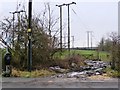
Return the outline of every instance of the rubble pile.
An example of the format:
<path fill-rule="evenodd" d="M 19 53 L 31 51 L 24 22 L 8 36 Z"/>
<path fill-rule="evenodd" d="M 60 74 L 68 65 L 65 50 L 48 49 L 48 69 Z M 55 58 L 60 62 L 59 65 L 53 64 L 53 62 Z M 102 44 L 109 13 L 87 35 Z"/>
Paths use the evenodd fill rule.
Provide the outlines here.
<path fill-rule="evenodd" d="M 87 77 L 95 75 L 101 75 L 105 73 L 104 70 L 108 65 L 108 64 L 102 61 L 98 61 L 88 60 L 83 61 L 87 64 L 87 66 L 83 66 L 79 67 L 78 71 L 76 72 L 77 71 L 67 72 L 70 70 L 63 69 L 58 66 L 52 67 L 50 67 L 50 69 L 55 71 L 58 72 L 63 73 L 65 74 L 61 74 L 54 76 L 57 77 L 64 77 L 71 78 L 75 77 L 78 78 L 83 77 Z"/>

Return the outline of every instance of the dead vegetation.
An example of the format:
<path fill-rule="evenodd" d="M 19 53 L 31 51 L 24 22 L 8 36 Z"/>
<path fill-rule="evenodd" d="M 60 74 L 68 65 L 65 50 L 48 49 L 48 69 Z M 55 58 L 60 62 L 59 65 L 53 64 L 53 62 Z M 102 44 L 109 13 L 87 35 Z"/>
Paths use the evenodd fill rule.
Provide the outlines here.
<path fill-rule="evenodd" d="M 66 59 L 59 59 L 55 60 L 55 62 L 54 66 L 59 66 L 59 67 L 67 69 L 76 68 L 76 69 L 80 67 L 81 66 L 85 66 L 87 64 L 83 61 L 86 60 L 80 55 L 73 55 L 75 56 L 64 58 Z"/>
<path fill-rule="evenodd" d="M 31 72 L 31 73 L 27 71 L 21 71 L 14 68 L 13 70 L 12 68 L 12 75 L 10 76 L 17 77 L 23 77 L 27 78 L 31 77 L 29 78 L 34 77 L 34 78 L 37 77 L 41 77 L 54 75 L 57 74 L 53 71 L 51 71 L 47 69 L 36 70 Z"/>

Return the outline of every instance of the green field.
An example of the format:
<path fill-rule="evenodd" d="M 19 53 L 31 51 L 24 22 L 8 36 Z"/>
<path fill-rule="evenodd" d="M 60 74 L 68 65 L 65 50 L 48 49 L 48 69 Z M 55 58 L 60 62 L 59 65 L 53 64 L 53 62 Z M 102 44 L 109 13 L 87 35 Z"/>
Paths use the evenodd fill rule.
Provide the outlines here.
<path fill-rule="evenodd" d="M 98 52 L 94 50 L 71 50 L 70 55 L 70 56 L 77 55 L 81 55 L 89 59 L 97 59 L 98 57 Z M 99 54 L 99 59 L 100 59 L 104 61 L 109 61 L 110 59 L 110 54 L 108 52 L 104 52 L 100 51 Z M 62 59 L 68 57 L 69 55 L 68 51 L 66 50 L 64 51 L 60 54 L 61 53 L 57 53 L 56 52 L 55 57 L 61 57 Z M 92 56 L 89 55 L 94 55 Z"/>

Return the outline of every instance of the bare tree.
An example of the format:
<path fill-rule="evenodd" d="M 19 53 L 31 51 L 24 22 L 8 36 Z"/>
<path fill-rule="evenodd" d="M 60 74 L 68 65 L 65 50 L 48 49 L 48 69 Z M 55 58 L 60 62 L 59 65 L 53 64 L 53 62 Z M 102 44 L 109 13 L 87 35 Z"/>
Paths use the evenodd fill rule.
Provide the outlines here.
<path fill-rule="evenodd" d="M 40 14 L 37 16 L 33 16 L 32 21 L 32 38 L 33 56 L 34 61 L 33 63 L 33 67 L 38 67 L 49 66 L 51 61 L 52 64 L 52 57 L 55 53 L 57 51 L 56 48 L 58 48 L 59 43 L 58 40 L 58 36 L 57 36 L 59 32 L 59 28 L 54 27 L 57 25 L 58 21 L 59 18 L 53 18 L 53 9 L 52 11 L 49 3 L 48 3 L 44 5 L 46 6 L 45 7 L 42 14 Z M 14 42 L 15 45 L 14 48 L 10 48 L 14 51 L 12 51 L 13 55 L 12 65 L 15 67 L 21 68 L 26 68 L 27 66 L 27 47 L 28 41 L 27 26 L 28 22 L 26 13 L 22 13 L 16 20 L 14 27 L 14 31 L 15 35 Z M 2 27 L 5 34 L 11 34 L 13 32 L 12 25 L 12 20 L 14 19 L 8 18 L 4 19 L 6 20 L 1 21 Z M 1 41 L 6 41 L 3 39 L 5 38 L 1 37 L 3 40 Z M 53 30 L 55 32 L 52 34 Z M 5 44 L 7 42 L 4 42 L 4 43 Z M 22 8 L 25 9 L 25 8 L 26 7 Z"/>
<path fill-rule="evenodd" d="M 115 66 L 117 59 L 117 46 L 118 38 L 117 34 L 112 32 L 110 36 L 112 40 L 112 44 L 111 53 L 112 57 L 111 60 L 112 58 L 112 63 L 111 68 L 114 69 L 115 69 L 116 64 Z"/>

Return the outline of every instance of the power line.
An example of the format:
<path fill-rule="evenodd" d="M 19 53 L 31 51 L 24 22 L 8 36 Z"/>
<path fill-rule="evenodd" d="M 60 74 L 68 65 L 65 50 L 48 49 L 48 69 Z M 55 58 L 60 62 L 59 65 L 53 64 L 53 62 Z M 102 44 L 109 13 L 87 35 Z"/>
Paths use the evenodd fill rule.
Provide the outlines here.
<path fill-rule="evenodd" d="M 89 42 L 91 45 L 91 50 L 93 46 L 93 31 L 88 31 L 87 34 L 87 42 L 88 44 L 87 45 L 89 49 Z M 73 12 L 79 19 L 80 20 L 82 18 L 80 18 L 75 10 L 71 8 Z M 84 23 L 82 22 L 86 29 L 88 29 Z M 88 41 L 92 40 L 91 41 L 91 42 Z M 90 34 L 90 35 L 89 36 L 89 34 Z"/>
<path fill-rule="evenodd" d="M 72 8 L 71 8 L 73 12 L 79 19 L 76 20 L 82 20 L 80 22 L 82 23 L 86 30 L 87 29 L 88 31 L 88 24 L 87 26 L 79 16 L 76 11 Z"/>

